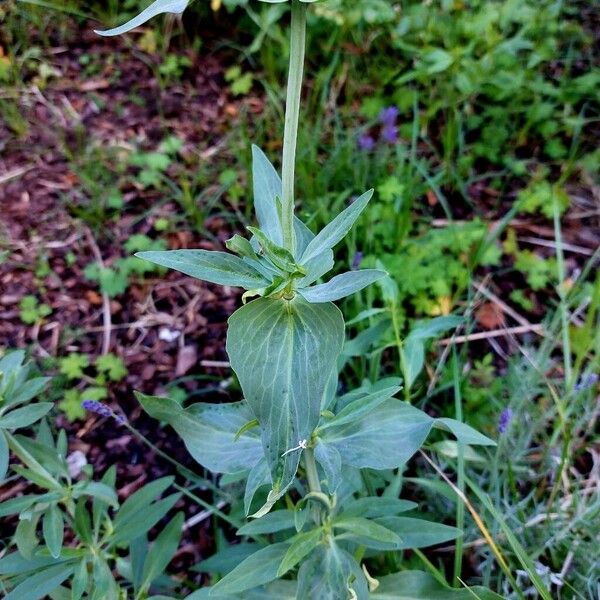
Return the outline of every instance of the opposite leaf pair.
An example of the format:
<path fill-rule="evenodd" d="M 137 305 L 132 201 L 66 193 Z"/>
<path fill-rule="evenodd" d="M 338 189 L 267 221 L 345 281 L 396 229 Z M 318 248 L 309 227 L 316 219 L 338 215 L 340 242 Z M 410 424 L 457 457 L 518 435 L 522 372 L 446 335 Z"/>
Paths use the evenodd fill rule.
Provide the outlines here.
<path fill-rule="evenodd" d="M 254 145 L 253 155 L 254 204 L 260 228 L 247 227 L 254 235 L 250 241 L 236 234 L 227 243 L 227 248 L 239 256 L 216 251 L 196 250 L 179 250 L 164 252 L 142 252 L 135 255 L 159 265 L 175 269 L 191 276 L 216 284 L 241 287 L 247 290 L 245 296 L 282 297 L 290 300 L 297 293 L 310 303 L 322 303 L 336 301 L 358 291 L 386 275 L 384 271 L 373 269 L 347 272 L 336 276 L 325 284 L 312 285 L 334 267 L 332 248 L 344 238 L 367 205 L 373 194 L 372 190 L 362 195 L 320 231 L 316 236 L 298 219 L 294 218 L 295 240 L 295 250 L 293 254 L 284 247 L 280 216 L 280 200 L 282 193 L 281 179 L 262 151 Z"/>

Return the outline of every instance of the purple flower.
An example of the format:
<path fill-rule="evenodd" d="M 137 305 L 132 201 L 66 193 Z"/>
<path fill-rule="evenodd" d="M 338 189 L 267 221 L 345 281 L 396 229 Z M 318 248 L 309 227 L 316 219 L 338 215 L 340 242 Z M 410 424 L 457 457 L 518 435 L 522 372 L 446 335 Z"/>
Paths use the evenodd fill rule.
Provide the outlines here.
<path fill-rule="evenodd" d="M 121 424 L 125 423 L 125 419 L 124 417 L 113 412 L 109 407 L 105 405 L 100 402 L 93 400 L 84 400 L 81 405 L 85 410 L 99 415 L 103 417 L 114 418 L 117 422 Z"/>
<path fill-rule="evenodd" d="M 597 373 L 589 373 L 580 378 L 580 379 L 574 387 L 574 390 L 577 392 L 583 391 L 592 388 L 598 381 L 599 377 Z"/>
<path fill-rule="evenodd" d="M 361 263 L 363 259 L 363 254 L 361 251 L 357 251 L 354 256 L 351 265 L 351 270 L 357 270 L 360 266 Z"/>
<path fill-rule="evenodd" d="M 498 423 L 498 432 L 503 435 L 507 430 L 511 422 L 513 416 L 513 412 L 511 408 L 506 408 L 501 411 Z"/>
<path fill-rule="evenodd" d="M 375 147 L 375 140 L 370 134 L 364 134 L 358 137 L 358 145 L 360 149 L 367 152 L 372 151 Z"/>
<path fill-rule="evenodd" d="M 382 139 L 389 143 L 393 144 L 397 143 L 398 139 L 398 128 L 394 125 L 387 125 L 382 128 L 381 135 Z"/>
<path fill-rule="evenodd" d="M 397 107 L 393 106 L 389 106 L 381 110 L 379 117 L 379 121 L 386 127 L 395 127 L 397 119 L 399 115 L 399 111 Z"/>

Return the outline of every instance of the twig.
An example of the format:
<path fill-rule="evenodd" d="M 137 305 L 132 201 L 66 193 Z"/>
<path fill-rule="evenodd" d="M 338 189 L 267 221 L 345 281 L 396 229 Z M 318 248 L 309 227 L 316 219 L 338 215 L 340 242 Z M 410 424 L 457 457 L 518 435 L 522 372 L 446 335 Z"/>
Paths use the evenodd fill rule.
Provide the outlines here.
<path fill-rule="evenodd" d="M 463 343 L 469 341 L 473 341 L 502 336 L 519 334 L 529 332 L 533 332 L 543 336 L 545 335 L 544 329 L 541 324 L 532 324 L 526 325 L 482 332 L 448 338 L 443 339 L 438 342 L 439 345 L 447 346 L 453 343 Z"/>
<path fill-rule="evenodd" d="M 111 332 L 112 326 L 111 317 L 110 300 L 106 292 L 101 289 L 103 312 L 103 332 L 102 355 L 108 354 L 111 342 Z M 87 226 L 85 229 L 86 237 L 94 255 L 101 268 L 104 268 L 104 262 L 99 248 L 90 230 Z"/>
<path fill-rule="evenodd" d="M 565 242 L 561 242 L 561 246 L 563 250 L 587 256 L 594 256 L 594 251 L 588 248 L 582 246 L 570 244 Z M 518 237 L 517 240 L 536 245 L 553 249 L 557 249 L 557 245 L 555 242 L 538 238 L 530 237 Z"/>
<path fill-rule="evenodd" d="M 522 326 L 530 326 L 531 324 L 528 320 L 523 317 L 492 292 L 486 287 L 484 285 L 474 281 L 473 286 L 482 294 L 499 306 L 500 309 L 505 313 L 510 316 Z"/>

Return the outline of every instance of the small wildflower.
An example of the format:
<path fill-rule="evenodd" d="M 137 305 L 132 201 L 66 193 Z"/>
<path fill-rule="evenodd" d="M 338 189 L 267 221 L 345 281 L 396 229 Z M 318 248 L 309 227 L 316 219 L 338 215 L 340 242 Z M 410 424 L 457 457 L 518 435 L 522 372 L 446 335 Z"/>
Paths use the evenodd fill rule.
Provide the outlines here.
<path fill-rule="evenodd" d="M 598 381 L 599 377 L 597 373 L 590 373 L 583 375 L 574 387 L 574 390 L 577 392 L 583 391 L 592 388 Z"/>
<path fill-rule="evenodd" d="M 372 151 L 375 147 L 375 140 L 370 134 L 364 134 L 358 137 L 358 145 L 361 150 L 368 152 Z"/>
<path fill-rule="evenodd" d="M 125 423 L 125 418 L 122 416 L 115 413 L 108 407 L 100 402 L 93 400 L 84 400 L 81 405 L 85 410 L 99 415 L 105 417 L 109 418 L 113 418 L 120 424 Z"/>
<path fill-rule="evenodd" d="M 498 432 L 503 435 L 507 430 L 511 422 L 513 415 L 513 411 L 509 408 L 505 408 L 501 413 L 499 418 L 498 427 Z"/>
<path fill-rule="evenodd" d="M 351 270 L 357 270 L 360 266 L 361 263 L 363 259 L 363 254 L 361 251 L 357 251 L 354 255 L 351 265 Z"/>
<path fill-rule="evenodd" d="M 397 119 L 399 115 L 399 111 L 397 107 L 392 106 L 382 109 L 379 115 L 379 121 L 386 127 L 395 127 Z"/>
<path fill-rule="evenodd" d="M 394 144 L 398 142 L 398 128 L 394 125 L 387 125 L 383 127 L 381 132 L 381 136 L 383 140 L 391 144 Z"/>

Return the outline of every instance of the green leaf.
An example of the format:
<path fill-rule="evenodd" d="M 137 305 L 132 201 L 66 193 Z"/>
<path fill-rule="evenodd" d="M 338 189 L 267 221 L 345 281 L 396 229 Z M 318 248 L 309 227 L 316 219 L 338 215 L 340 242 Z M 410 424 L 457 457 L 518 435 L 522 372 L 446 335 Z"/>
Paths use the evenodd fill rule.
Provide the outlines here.
<path fill-rule="evenodd" d="M 81 540 L 88 544 L 93 543 L 93 537 L 92 526 L 90 516 L 86 506 L 85 498 L 81 497 L 77 502 L 75 508 L 74 528 L 77 535 Z"/>
<path fill-rule="evenodd" d="M 474 445 L 495 446 L 497 443 L 466 424 L 456 420 L 448 418 L 439 418 L 435 420 L 434 427 L 440 429 L 450 431 L 458 440 L 458 441 L 468 445 Z"/>
<path fill-rule="evenodd" d="M 430 546 L 453 540 L 462 535 L 461 530 L 443 524 L 410 517 L 398 517 L 390 516 L 376 519 L 377 523 L 397 534 L 400 540 L 398 544 L 392 545 L 384 543 L 371 544 L 371 547 L 378 548 L 383 550 L 392 549 L 401 550 L 399 549 L 420 548 Z"/>
<path fill-rule="evenodd" d="M 289 547 L 289 543 L 276 543 L 259 550 L 247 558 L 216 584 L 212 589 L 211 595 L 223 595 L 240 593 L 272 581 L 278 577 L 277 572 L 279 566 Z"/>
<path fill-rule="evenodd" d="M 158 536 L 149 550 L 144 564 L 141 589 L 146 591 L 155 579 L 162 574 L 173 557 L 178 547 L 182 532 L 184 520 L 184 514 L 179 511 L 175 516 Z"/>
<path fill-rule="evenodd" d="M 84 369 L 89 366 L 89 359 L 87 355 L 76 353 L 70 353 L 68 356 L 60 359 L 60 364 L 59 369 L 61 373 L 65 375 L 70 379 L 78 379 L 84 376 Z"/>
<path fill-rule="evenodd" d="M 297 534 L 290 540 L 291 544 L 283 558 L 277 572 L 277 576 L 281 577 L 306 557 L 311 552 L 315 549 L 322 539 L 323 532 L 321 528 L 317 528 L 310 531 Z"/>
<path fill-rule="evenodd" d="M 421 411 L 400 401 L 392 399 L 386 401 L 361 419 L 320 430 L 319 436 L 323 443 L 335 447 L 341 455 L 342 463 L 359 468 L 388 469 L 396 468 L 406 463 L 425 441 L 433 425 L 433 419 Z"/>
<path fill-rule="evenodd" d="M 280 270 L 287 273 L 296 273 L 302 269 L 296 263 L 294 258 L 290 252 L 284 248 L 279 246 L 270 240 L 260 229 L 250 226 L 246 228 L 253 233 L 261 248 L 264 255 Z"/>
<path fill-rule="evenodd" d="M 128 372 L 122 359 L 114 354 L 111 353 L 97 357 L 95 365 L 98 370 L 107 374 L 108 378 L 112 381 L 120 381 L 126 376 Z"/>
<path fill-rule="evenodd" d="M 191 571 L 214 574 L 223 574 L 230 571 L 251 555 L 255 553 L 260 547 L 254 543 L 245 543 L 241 543 L 228 546 L 193 567 Z M 262 520 L 258 520 L 253 523 L 258 523 Z"/>
<path fill-rule="evenodd" d="M 342 481 L 341 457 L 338 450 L 332 446 L 327 445 L 318 440 L 314 450 L 316 462 L 322 467 L 330 494 L 334 494 Z"/>
<path fill-rule="evenodd" d="M 334 268 L 334 255 L 332 250 L 328 249 L 308 261 L 304 265 L 306 272 L 305 276 L 297 280 L 297 288 L 300 290 L 309 286 Z"/>
<path fill-rule="evenodd" d="M 2 431 L 0 431 L 0 483 L 4 480 L 8 469 L 9 461 L 9 449 L 7 441 Z M 2 506 L 0 505 L 0 511 Z"/>
<path fill-rule="evenodd" d="M 148 396 L 136 392 L 136 397 L 150 416 L 170 424 L 182 439 L 187 449 L 195 460 L 211 471 L 222 473 L 233 473 L 250 469 L 264 456 L 258 432 L 254 429 L 245 431 L 235 440 L 236 434 L 254 417 L 246 402 L 219 404 L 196 403 L 185 410 L 176 402 L 171 399 Z"/>
<path fill-rule="evenodd" d="M 34 513 L 30 519 L 21 519 L 17 525 L 14 538 L 17 548 L 22 556 L 27 559 L 31 559 L 35 548 L 39 545 L 39 542 L 36 534 L 37 524 L 40 517 L 40 513 Z"/>
<path fill-rule="evenodd" d="M 244 496 L 244 509 L 246 516 L 250 513 L 252 502 L 256 493 L 260 487 L 267 485 L 271 485 L 272 481 L 270 470 L 266 461 L 263 456 L 254 466 L 250 471 L 247 478 L 246 486 Z"/>
<path fill-rule="evenodd" d="M 20 385 L 17 392 L 11 395 L 9 403 L 11 406 L 29 401 L 30 400 L 39 394 L 50 380 L 50 377 L 37 377 L 29 380 Z"/>
<path fill-rule="evenodd" d="M 478 586 L 466 589 L 453 589 L 439 583 L 431 574 L 417 571 L 405 571 L 378 578 L 380 585 L 370 596 L 373 600 L 502 600 L 501 596 L 485 588 Z"/>
<path fill-rule="evenodd" d="M 4 429 L 11 430 L 26 427 L 36 422 L 49 412 L 53 408 L 53 404 L 48 402 L 42 402 L 13 410 L 0 417 L 0 429 Z"/>
<path fill-rule="evenodd" d="M 418 505 L 413 502 L 397 498 L 377 497 L 365 497 L 352 500 L 344 506 L 343 511 L 340 516 L 343 517 L 349 517 L 360 516 L 366 518 L 374 518 L 394 515 L 415 509 Z"/>
<path fill-rule="evenodd" d="M 71 585 L 71 592 L 72 596 L 71 600 L 80 600 L 88 586 L 89 575 L 88 573 L 87 558 L 83 558 L 75 569 Z"/>
<path fill-rule="evenodd" d="M 326 429 L 333 426 L 336 427 L 348 423 L 356 422 L 373 411 L 392 397 L 401 390 L 401 386 L 392 386 L 365 394 L 355 400 L 350 402 L 343 407 L 335 417 L 325 422 L 319 426 L 319 431 Z"/>
<path fill-rule="evenodd" d="M 332 304 L 311 305 L 298 296 L 290 301 L 262 297 L 242 307 L 230 317 L 227 341 L 227 349 L 232 366 L 238 377 L 247 402 L 260 424 L 264 451 L 272 474 L 274 497 L 281 495 L 294 480 L 300 456 L 300 451 L 286 452 L 298 446 L 300 441 L 308 439 L 319 421 L 321 400 L 343 344 L 344 324 L 340 311 Z"/>
<path fill-rule="evenodd" d="M 141 252 L 134 255 L 156 264 L 176 270 L 193 277 L 215 284 L 239 287 L 251 290 L 266 287 L 270 283 L 254 269 L 238 256 L 218 251 L 196 250 L 174 250 L 170 251 L 155 251 Z"/>
<path fill-rule="evenodd" d="M 38 600 L 44 598 L 54 590 L 73 573 L 74 566 L 70 565 L 57 565 L 41 571 L 27 577 L 26 580 L 14 588 L 9 594 L 5 596 L 4 600 Z"/>
<path fill-rule="evenodd" d="M 58 558 L 61 552 L 64 534 L 64 521 L 62 512 L 56 504 L 52 504 L 44 514 L 43 523 L 43 532 L 45 543 L 53 558 Z"/>
<path fill-rule="evenodd" d="M 96 34 L 107 37 L 119 35 L 130 31 L 140 26 L 155 16 L 163 13 L 182 14 L 188 4 L 189 0 L 157 0 L 133 18 L 122 25 L 108 30 L 93 30 Z"/>
<path fill-rule="evenodd" d="M 363 517 L 342 517 L 335 520 L 333 524 L 335 528 L 350 532 L 354 536 L 383 543 L 387 545 L 396 546 L 400 545 L 400 538 L 395 532 L 373 521 Z"/>
<path fill-rule="evenodd" d="M 115 490 L 107 484 L 100 482 L 91 481 L 89 482 L 85 482 L 76 485 L 73 491 L 73 497 L 78 498 L 83 495 L 89 496 L 99 500 L 106 504 L 116 508 L 118 507 L 118 499 Z"/>
<path fill-rule="evenodd" d="M 306 598 L 322 600 L 345 600 L 352 597 L 358 600 L 368 600 L 369 596 L 367 581 L 359 565 L 353 557 L 332 541 L 328 546 L 320 545 L 314 553 L 301 565 L 298 576 L 298 585 L 297 598 Z"/>
<path fill-rule="evenodd" d="M 280 246 L 284 243 L 277 207 L 276 199 L 282 197 L 282 182 L 277 172 L 261 149 L 253 144 L 252 149 L 252 160 L 254 205 L 257 218 L 260 228 L 272 242 Z"/>
<path fill-rule="evenodd" d="M 354 223 L 358 218 L 368 203 L 373 194 L 373 190 L 370 190 L 361 196 L 323 228 L 308 245 L 301 258 L 301 264 L 304 265 L 310 260 L 325 251 L 332 248 L 340 241 L 344 238 Z"/>
<path fill-rule="evenodd" d="M 386 275 L 384 271 L 372 269 L 364 269 L 366 270 L 353 271 L 347 272 L 336 276 L 326 283 L 303 289 L 299 289 L 299 293 L 309 302 L 316 303 L 335 301 L 350 295 L 368 286 Z"/>
<path fill-rule="evenodd" d="M 432 319 L 428 321 L 418 323 L 411 331 L 404 343 L 404 352 L 407 362 L 407 371 L 405 375 L 406 380 L 405 385 L 410 388 L 421 371 L 424 364 L 424 342 L 433 338 L 443 332 L 456 327 L 462 322 L 462 318 L 454 316 L 444 316 Z"/>
<path fill-rule="evenodd" d="M 289 510 L 277 510 L 266 515 L 260 519 L 254 520 L 244 525 L 237 530 L 237 535 L 252 535 L 273 533 L 288 529 L 293 529 L 295 525 L 295 519 L 294 512 Z"/>

